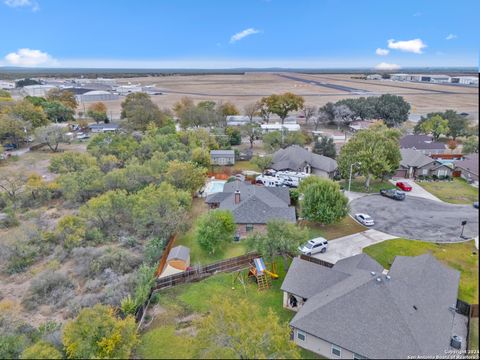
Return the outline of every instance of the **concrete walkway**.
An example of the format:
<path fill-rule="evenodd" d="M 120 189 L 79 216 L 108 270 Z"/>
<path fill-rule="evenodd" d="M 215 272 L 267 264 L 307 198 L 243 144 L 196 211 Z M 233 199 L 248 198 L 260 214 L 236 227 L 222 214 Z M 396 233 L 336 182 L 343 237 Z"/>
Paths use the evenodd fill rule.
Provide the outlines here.
<path fill-rule="evenodd" d="M 335 264 L 338 260 L 362 253 L 363 248 L 387 240 L 396 238 L 399 236 L 393 236 L 373 229 L 369 229 L 360 233 L 355 234 L 335 239 L 329 241 L 329 245 L 328 250 L 324 253 L 319 253 L 312 256 Z"/>
<path fill-rule="evenodd" d="M 440 202 L 444 202 L 426 190 L 418 184 L 416 183 L 411 179 L 395 178 L 397 179 L 391 179 L 390 182 L 394 185 L 399 181 L 408 183 L 408 184 L 412 186 L 412 191 L 406 193 L 410 196 L 413 196 L 427 199 Z"/>
<path fill-rule="evenodd" d="M 368 193 L 354 192 L 350 191 L 345 191 L 344 193 L 347 198 L 348 198 L 349 202 L 353 201 L 354 200 L 362 197 L 370 195 Z"/>

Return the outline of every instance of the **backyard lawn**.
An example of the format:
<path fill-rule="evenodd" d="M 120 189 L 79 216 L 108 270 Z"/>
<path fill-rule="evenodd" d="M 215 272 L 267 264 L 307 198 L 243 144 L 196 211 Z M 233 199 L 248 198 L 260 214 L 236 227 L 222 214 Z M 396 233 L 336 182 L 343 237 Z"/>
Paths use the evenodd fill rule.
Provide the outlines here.
<path fill-rule="evenodd" d="M 469 345 L 469 350 L 479 350 L 479 318 L 471 318 L 470 323 Z"/>
<path fill-rule="evenodd" d="M 398 239 L 388 240 L 381 243 L 369 246 L 363 249 L 363 252 L 368 254 L 386 268 L 390 268 L 395 256 L 417 256 L 429 252 L 439 260 L 449 266 L 461 272 L 459 291 L 458 297 L 462 300 L 472 304 L 478 304 L 478 287 L 479 283 L 478 268 L 478 251 L 475 246 L 474 241 L 452 244 L 440 244 L 404 239 Z"/>
<path fill-rule="evenodd" d="M 309 229 L 309 238 L 323 237 L 330 240 L 349 235 L 361 232 L 367 230 L 367 228 L 361 225 L 350 217 L 351 216 L 347 216 L 340 221 L 340 222 L 333 224 L 323 226 L 317 223 L 305 222 L 302 224 Z"/>
<path fill-rule="evenodd" d="M 455 177 L 453 181 L 421 182 L 416 183 L 421 186 L 434 195 L 440 199 L 446 202 L 456 204 L 471 204 L 476 201 L 478 201 L 478 189 L 468 184 L 464 179 L 458 178 Z"/>
<path fill-rule="evenodd" d="M 196 222 L 199 217 L 208 211 L 208 207 L 207 206 L 202 198 L 195 198 L 193 201 L 192 210 L 189 216 L 188 222 L 189 224 L 189 228 L 186 232 L 179 235 L 174 245 L 183 245 L 190 248 L 191 265 L 201 264 L 203 265 L 212 263 L 220 260 L 238 256 L 245 254 L 247 252 L 247 248 L 245 242 L 234 242 L 233 238 L 231 243 L 226 246 L 224 252 L 218 252 L 213 255 L 210 254 L 201 248 L 196 238 Z"/>
<path fill-rule="evenodd" d="M 283 297 L 280 287 L 284 277 L 283 261 L 278 261 L 276 268 L 280 278 L 272 281 L 272 288 L 259 292 L 253 280 L 246 280 L 245 289 L 238 280 L 234 282 L 236 272 L 228 274 L 219 274 L 197 283 L 185 284 L 162 291 L 155 297 L 158 301 L 156 316 L 149 328 L 141 335 L 141 342 L 136 351 L 136 355 L 141 358 L 188 358 L 194 356 L 195 352 L 194 336 L 195 332 L 195 325 L 191 323 L 210 310 L 212 305 L 211 298 L 219 296 L 233 300 L 244 299 L 259 305 L 264 311 L 266 317 L 269 308 L 278 316 L 280 322 L 286 326 L 294 315 L 291 311 L 284 309 L 282 305 Z M 302 358 L 318 358 L 315 354 L 301 350 Z M 244 269 L 243 273 L 245 278 L 248 271 Z"/>
<path fill-rule="evenodd" d="M 395 188 L 395 186 L 387 180 L 383 181 L 376 179 L 372 179 L 370 182 L 370 186 L 367 190 L 364 185 L 365 181 L 364 177 L 359 176 L 353 179 L 351 183 L 351 192 L 372 193 L 378 193 L 382 189 L 388 189 Z M 348 185 L 349 181 L 348 180 L 342 180 L 338 183 L 348 192 Z"/>
<path fill-rule="evenodd" d="M 260 169 L 254 164 L 250 161 L 236 161 L 232 168 L 232 170 L 236 172 L 237 171 L 248 170 L 253 171 L 260 172 Z"/>

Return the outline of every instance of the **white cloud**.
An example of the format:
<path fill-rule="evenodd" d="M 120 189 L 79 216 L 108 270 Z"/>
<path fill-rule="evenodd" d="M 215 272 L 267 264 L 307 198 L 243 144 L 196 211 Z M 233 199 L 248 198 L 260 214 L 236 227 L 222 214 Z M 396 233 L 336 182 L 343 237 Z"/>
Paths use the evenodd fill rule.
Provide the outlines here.
<path fill-rule="evenodd" d="M 400 69 L 400 66 L 396 64 L 386 63 L 387 62 L 382 62 L 375 66 L 375 69 L 380 70 L 396 70 Z"/>
<path fill-rule="evenodd" d="M 37 2 L 33 0 L 4 0 L 4 4 L 8 6 L 13 8 L 20 7 L 31 7 L 33 12 L 39 10 L 39 6 Z"/>
<path fill-rule="evenodd" d="M 233 43 L 238 41 L 248 36 L 259 33 L 260 31 L 253 28 L 248 28 L 231 36 L 230 41 L 230 43 Z"/>
<path fill-rule="evenodd" d="M 427 47 L 427 46 L 421 39 L 417 38 L 417 39 L 402 41 L 396 41 L 393 39 L 389 39 L 388 42 L 388 48 L 402 51 L 406 52 L 410 52 L 418 54 L 421 54 L 423 48 Z"/>
<path fill-rule="evenodd" d="M 388 49 L 378 48 L 376 50 L 376 54 L 380 56 L 385 56 L 389 54 L 389 50 Z"/>
<path fill-rule="evenodd" d="M 450 34 L 444 39 L 448 40 L 452 40 L 457 38 L 458 36 L 454 34 Z"/>
<path fill-rule="evenodd" d="M 5 61 L 10 65 L 24 67 L 51 66 L 56 65 L 58 62 L 48 54 L 39 50 L 35 50 L 26 48 L 22 48 L 15 52 L 10 53 L 5 56 Z"/>

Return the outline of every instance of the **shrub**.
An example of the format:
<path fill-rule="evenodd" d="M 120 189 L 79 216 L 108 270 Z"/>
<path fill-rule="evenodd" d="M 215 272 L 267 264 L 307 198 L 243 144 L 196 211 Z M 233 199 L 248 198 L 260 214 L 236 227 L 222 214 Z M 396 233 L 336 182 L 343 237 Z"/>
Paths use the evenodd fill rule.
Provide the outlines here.
<path fill-rule="evenodd" d="M 66 215 L 58 222 L 56 232 L 58 237 L 62 244 L 65 249 L 69 250 L 75 247 L 79 247 L 85 242 L 86 234 L 86 226 L 84 220 L 77 216 L 73 215 Z"/>
<path fill-rule="evenodd" d="M 27 348 L 22 352 L 21 357 L 23 359 L 62 359 L 63 357 L 60 351 L 59 351 L 51 344 L 44 341 L 40 341 Z"/>
<path fill-rule="evenodd" d="M 235 232 L 236 227 L 232 212 L 231 211 L 219 210 L 215 210 L 207 213 L 200 218 L 198 222 L 197 233 L 197 239 L 201 247 L 212 254 L 222 249 L 223 245 L 232 240 Z"/>
<path fill-rule="evenodd" d="M 72 297 L 74 286 L 68 276 L 64 274 L 50 270 L 47 270 L 31 281 L 31 283 L 26 297 L 23 302 L 28 309 L 34 309 L 39 305 L 43 304 L 54 305 L 61 308 L 64 305 L 65 301 Z"/>
<path fill-rule="evenodd" d="M 121 302 L 121 309 L 124 315 L 134 315 L 136 310 L 136 306 L 135 302 L 131 297 L 129 294 L 128 296 L 124 298 Z"/>
<path fill-rule="evenodd" d="M 109 248 L 101 255 L 95 259 L 91 260 L 89 267 L 90 271 L 90 275 L 95 275 L 101 273 L 106 269 L 110 269 L 118 274 L 125 274 L 130 272 L 141 264 L 142 261 L 140 257 L 126 250 L 122 249 L 115 249 Z"/>

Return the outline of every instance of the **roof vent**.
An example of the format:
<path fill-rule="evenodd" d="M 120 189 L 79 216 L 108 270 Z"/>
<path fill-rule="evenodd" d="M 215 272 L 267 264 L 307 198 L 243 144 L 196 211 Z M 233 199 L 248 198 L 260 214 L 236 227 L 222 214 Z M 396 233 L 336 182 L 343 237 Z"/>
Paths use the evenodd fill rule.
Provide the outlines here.
<path fill-rule="evenodd" d="M 376 280 L 377 282 L 381 282 L 382 281 L 380 277 L 377 277 Z"/>
<path fill-rule="evenodd" d="M 372 271 L 369 273 L 373 276 L 374 276 L 377 274 L 373 271 Z"/>
<path fill-rule="evenodd" d="M 419 309 L 415 306 L 417 305 L 413 305 L 414 310 L 418 310 Z"/>
<path fill-rule="evenodd" d="M 390 280 L 391 278 L 391 276 L 387 275 L 386 274 L 386 278 L 385 276 L 386 280 Z"/>

